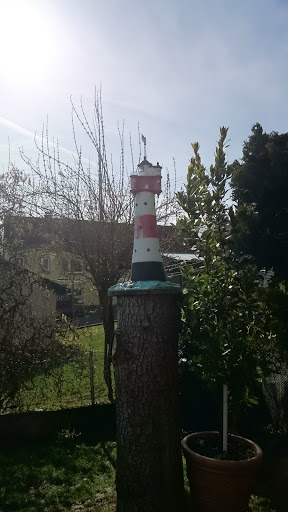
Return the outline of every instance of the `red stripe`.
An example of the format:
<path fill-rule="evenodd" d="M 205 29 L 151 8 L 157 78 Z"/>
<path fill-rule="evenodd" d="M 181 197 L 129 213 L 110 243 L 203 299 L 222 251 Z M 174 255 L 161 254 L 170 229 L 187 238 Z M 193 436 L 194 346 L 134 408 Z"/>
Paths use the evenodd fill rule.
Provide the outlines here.
<path fill-rule="evenodd" d="M 161 175 L 153 176 L 132 175 L 131 178 L 131 191 L 134 196 L 138 192 L 144 191 L 151 192 L 152 192 L 159 195 L 161 192 Z"/>
<path fill-rule="evenodd" d="M 143 238 L 158 238 L 157 231 L 156 215 L 141 215 L 135 217 L 135 237 L 136 239 Z"/>

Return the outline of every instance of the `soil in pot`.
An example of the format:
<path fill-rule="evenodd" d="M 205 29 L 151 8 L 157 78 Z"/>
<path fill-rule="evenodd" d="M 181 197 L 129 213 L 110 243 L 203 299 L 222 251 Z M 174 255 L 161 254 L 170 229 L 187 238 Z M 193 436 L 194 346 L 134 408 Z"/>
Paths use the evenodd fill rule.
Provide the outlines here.
<path fill-rule="evenodd" d="M 219 441 L 218 436 L 215 435 L 214 437 L 201 438 L 193 437 L 188 440 L 187 444 L 190 449 L 199 454 L 211 458 L 221 460 L 237 461 L 250 459 L 255 456 L 257 452 L 253 447 L 241 444 L 238 439 L 233 437 L 229 437 L 227 453 L 223 453 L 219 446 Z"/>

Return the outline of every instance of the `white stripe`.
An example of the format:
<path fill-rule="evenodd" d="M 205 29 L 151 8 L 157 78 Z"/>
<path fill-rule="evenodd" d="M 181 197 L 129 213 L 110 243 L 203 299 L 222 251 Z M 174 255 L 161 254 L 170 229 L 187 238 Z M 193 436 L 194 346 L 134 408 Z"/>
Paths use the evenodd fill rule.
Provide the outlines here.
<path fill-rule="evenodd" d="M 155 204 L 155 196 L 153 192 L 147 192 L 143 191 L 145 192 L 138 192 L 135 197 L 135 216 L 142 215 L 156 215 Z M 146 205 L 143 203 L 147 203 Z"/>
<path fill-rule="evenodd" d="M 133 254 L 132 257 L 132 263 L 141 262 L 148 262 L 155 261 L 162 262 L 162 257 L 160 251 L 159 241 L 158 238 L 144 238 L 134 240 Z M 149 251 L 146 249 L 150 249 Z"/>

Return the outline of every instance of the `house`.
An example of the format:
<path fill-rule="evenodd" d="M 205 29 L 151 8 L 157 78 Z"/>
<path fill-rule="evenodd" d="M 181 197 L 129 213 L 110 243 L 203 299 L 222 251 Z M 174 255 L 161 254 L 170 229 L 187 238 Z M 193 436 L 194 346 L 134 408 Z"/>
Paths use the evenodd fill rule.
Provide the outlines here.
<path fill-rule="evenodd" d="M 79 255 L 77 248 L 71 222 L 66 223 L 61 219 L 55 219 L 50 216 L 42 218 L 14 217 L 5 218 L 4 227 L 3 254 L 5 259 L 17 267 L 38 275 L 45 284 L 51 295 L 55 295 L 57 312 L 73 317 L 84 315 L 87 309 L 96 308 L 98 304 L 98 296 L 92 283 L 91 276 L 85 267 L 83 260 Z M 35 296 L 35 303 L 38 301 Z"/>
<path fill-rule="evenodd" d="M 90 270 L 99 265 L 105 270 L 105 261 L 99 259 L 106 255 L 107 265 L 111 265 L 111 252 L 118 262 L 123 262 L 122 277 L 126 280 L 130 271 L 133 241 L 133 227 L 125 224 L 101 223 L 94 221 L 78 220 L 63 218 L 56 218 L 51 215 L 43 217 L 35 217 L 13 216 L 6 217 L 4 224 L 4 257 L 15 265 L 40 276 L 50 288 L 56 290 L 57 300 L 56 307 L 58 312 L 74 318 L 98 312 L 99 320 L 99 299 Z M 176 235 L 176 231 L 170 226 L 159 225 L 158 232 L 162 253 L 182 253 L 183 249 Z M 121 272 L 117 272 L 117 279 L 121 279 Z"/>

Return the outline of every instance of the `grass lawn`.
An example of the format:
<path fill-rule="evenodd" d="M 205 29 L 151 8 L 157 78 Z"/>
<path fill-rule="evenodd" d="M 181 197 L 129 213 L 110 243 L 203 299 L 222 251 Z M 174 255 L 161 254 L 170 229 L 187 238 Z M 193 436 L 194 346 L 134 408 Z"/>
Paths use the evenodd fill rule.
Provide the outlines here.
<path fill-rule="evenodd" d="M 79 342 L 88 349 L 92 349 L 97 351 L 103 355 L 104 349 L 104 330 L 102 324 L 97 326 L 89 327 L 78 329 Z"/>
<path fill-rule="evenodd" d="M 63 512 L 67 511 L 84 512 L 111 512 L 115 510 L 115 504 L 116 500 L 114 487 L 115 471 L 115 442 L 100 442 L 96 444 L 80 442 L 68 432 L 66 437 L 64 432 L 58 438 L 57 442 L 46 444 L 33 444 L 23 447 L 18 446 L 0 451 L 0 512 Z"/>
<path fill-rule="evenodd" d="M 89 359 L 89 351 L 92 351 L 94 371 L 94 391 L 95 401 L 101 403 L 108 403 L 107 391 L 103 375 L 104 353 L 104 333 L 102 325 L 87 328 L 78 329 L 76 342 L 80 344 L 83 349 L 83 352 L 77 361 L 67 364 L 52 371 L 50 376 L 38 376 L 33 381 L 26 384 L 19 394 L 15 403 L 15 409 L 19 411 L 43 409 L 50 410 L 87 405 L 91 403 Z"/>
<path fill-rule="evenodd" d="M 6 447 L 0 450 L 0 512 L 115 512 L 116 508 L 115 477 L 115 466 L 116 452 L 115 443 L 110 441 L 93 443 L 88 441 L 84 442 L 80 437 L 67 431 L 63 431 L 58 437 L 57 441 L 48 443 L 36 443 L 24 446 Z M 253 496 L 250 503 L 250 512 L 280 512 L 280 510 L 272 507 L 269 499 L 258 496 Z M 179 512 L 193 512 L 188 506 L 186 511 L 176 511 Z"/>

